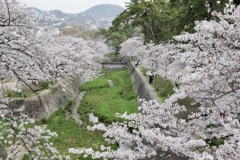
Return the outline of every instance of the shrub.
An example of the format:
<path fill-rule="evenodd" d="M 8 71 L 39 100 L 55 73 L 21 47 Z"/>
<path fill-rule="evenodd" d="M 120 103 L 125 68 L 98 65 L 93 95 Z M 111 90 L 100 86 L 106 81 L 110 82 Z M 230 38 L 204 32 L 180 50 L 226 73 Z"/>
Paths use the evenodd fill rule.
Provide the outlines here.
<path fill-rule="evenodd" d="M 71 113 L 72 113 L 72 109 L 71 106 L 73 101 L 72 100 L 68 100 L 68 101 L 65 107 L 65 110 Z"/>
<path fill-rule="evenodd" d="M 214 146 L 219 147 L 219 146 L 224 144 L 224 139 L 220 138 L 222 139 L 212 139 L 214 140 L 210 141 L 209 145 L 211 146 Z"/>
<path fill-rule="evenodd" d="M 174 93 L 174 89 L 173 91 L 174 86 L 175 86 L 173 82 L 170 81 L 165 78 L 161 77 L 155 77 L 153 81 L 153 85 L 155 89 L 159 95 L 159 96 L 164 98 L 164 99 L 168 97 Z"/>
<path fill-rule="evenodd" d="M 48 120 L 46 118 L 42 118 L 41 121 L 42 124 L 48 124 Z"/>
<path fill-rule="evenodd" d="M 23 158 L 21 159 L 24 160 L 30 160 L 30 159 L 29 155 L 24 154 Z"/>

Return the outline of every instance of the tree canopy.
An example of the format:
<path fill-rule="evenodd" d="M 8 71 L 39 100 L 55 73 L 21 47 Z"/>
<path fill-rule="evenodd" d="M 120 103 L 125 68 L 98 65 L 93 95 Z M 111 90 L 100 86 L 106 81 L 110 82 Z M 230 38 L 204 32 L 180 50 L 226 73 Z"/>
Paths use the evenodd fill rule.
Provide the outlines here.
<path fill-rule="evenodd" d="M 195 24 L 193 23 L 197 20 L 208 20 L 212 19 L 212 11 L 218 11 L 222 12 L 229 0 L 221 0 L 223 1 L 215 0 L 200 0 L 196 1 L 182 0 L 172 0 L 168 1 L 162 0 L 148 0 L 150 1 L 142 0 L 131 0 L 131 2 L 126 5 L 126 10 L 119 15 L 112 23 L 113 25 L 110 30 L 118 31 L 123 25 L 126 29 L 130 26 L 135 27 L 141 27 L 143 33 L 145 37 L 145 42 L 153 41 L 155 44 L 161 42 L 166 42 L 171 39 L 175 35 L 180 34 L 185 31 L 193 33 Z"/>

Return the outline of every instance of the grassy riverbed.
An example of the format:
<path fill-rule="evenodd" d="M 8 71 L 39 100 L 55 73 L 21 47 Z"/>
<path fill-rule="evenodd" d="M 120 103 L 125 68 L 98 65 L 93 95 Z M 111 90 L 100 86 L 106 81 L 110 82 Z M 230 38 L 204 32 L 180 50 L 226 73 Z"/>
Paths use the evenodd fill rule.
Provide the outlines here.
<path fill-rule="evenodd" d="M 90 82 L 85 83 L 81 88 L 81 90 L 86 92 L 82 100 L 78 110 L 80 117 L 83 122 L 82 126 L 78 126 L 72 118 L 66 119 L 66 115 L 67 109 L 61 109 L 52 114 L 50 118 L 44 122 L 47 123 L 47 128 L 52 131 L 57 132 L 58 136 L 51 139 L 51 140 L 59 151 L 64 154 L 68 154 L 68 148 L 92 147 L 96 150 L 99 150 L 101 144 L 108 145 L 102 136 L 102 133 L 98 131 L 92 132 L 88 131 L 87 128 L 88 125 L 94 125 L 89 121 L 88 114 L 92 112 L 96 116 L 98 117 L 100 122 L 107 124 L 120 119 L 115 118 L 115 113 L 133 113 L 137 112 L 137 101 L 133 92 L 131 82 L 130 75 L 127 69 L 118 71 L 104 71 L 104 76 L 98 78 Z M 82 160 L 82 156 L 72 155 L 70 156 L 74 159 L 78 158 Z M 118 145 L 115 144 L 111 147 L 117 149 Z M 109 81 L 114 85 L 111 86 L 109 85 Z"/>
<path fill-rule="evenodd" d="M 101 122 L 108 123 L 112 123 L 110 122 L 117 120 L 114 113 L 122 113 L 126 112 L 129 113 L 133 113 L 137 112 L 137 101 L 134 94 L 129 73 L 127 69 L 117 71 L 105 71 L 104 78 L 99 78 L 93 81 L 86 83 L 82 88 L 82 90 L 87 91 L 83 99 L 79 108 L 79 112 L 81 116 L 82 120 L 87 121 L 88 117 L 85 117 L 86 113 L 92 112 L 99 118 Z M 109 85 L 109 80 L 112 81 L 113 85 L 111 88 Z"/>

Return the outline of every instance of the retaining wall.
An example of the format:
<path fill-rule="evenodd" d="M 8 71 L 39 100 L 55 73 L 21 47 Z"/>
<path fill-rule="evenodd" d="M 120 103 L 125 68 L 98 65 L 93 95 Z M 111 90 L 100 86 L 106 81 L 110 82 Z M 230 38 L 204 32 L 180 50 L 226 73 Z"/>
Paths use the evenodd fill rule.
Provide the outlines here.
<path fill-rule="evenodd" d="M 83 80 L 80 75 L 75 75 L 74 77 L 70 77 L 62 78 L 59 82 L 59 83 L 40 93 L 39 92 L 40 100 L 38 96 L 27 98 L 25 100 L 21 99 L 15 99 L 11 101 L 9 107 L 16 108 L 17 108 L 22 105 L 26 106 L 25 107 L 25 111 L 24 109 L 23 113 L 28 115 L 29 117 L 34 118 L 39 121 L 41 118 L 47 118 L 55 111 L 60 108 L 65 107 L 68 101 L 68 100 L 73 99 L 77 95 L 79 91 L 79 87 L 83 84 Z"/>
<path fill-rule="evenodd" d="M 143 76 L 140 71 L 133 63 L 130 59 L 129 57 L 126 57 L 127 66 L 129 70 L 131 77 L 132 81 L 133 89 L 138 100 L 140 99 L 151 100 L 157 100 L 160 104 L 160 99 L 159 99 L 151 86 L 149 85 L 147 80 Z"/>

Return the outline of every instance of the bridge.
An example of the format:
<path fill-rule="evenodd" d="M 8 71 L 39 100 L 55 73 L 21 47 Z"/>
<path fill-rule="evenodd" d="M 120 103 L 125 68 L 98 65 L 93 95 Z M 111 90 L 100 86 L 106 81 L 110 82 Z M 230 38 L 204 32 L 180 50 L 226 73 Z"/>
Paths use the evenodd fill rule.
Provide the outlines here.
<path fill-rule="evenodd" d="M 125 68 L 127 68 L 127 63 L 125 62 L 105 62 L 101 63 L 101 64 L 104 69 L 111 70 L 119 70 Z"/>

